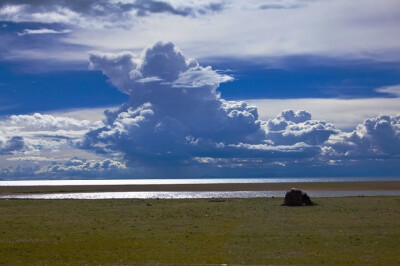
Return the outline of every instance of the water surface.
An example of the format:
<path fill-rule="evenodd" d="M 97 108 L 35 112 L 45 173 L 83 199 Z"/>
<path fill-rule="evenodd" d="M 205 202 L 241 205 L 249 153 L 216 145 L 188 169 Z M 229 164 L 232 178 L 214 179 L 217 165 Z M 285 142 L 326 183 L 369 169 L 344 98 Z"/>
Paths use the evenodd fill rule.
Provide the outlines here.
<path fill-rule="evenodd" d="M 9 195 L 0 195 L 0 199 L 88 199 L 154 199 L 158 198 L 163 199 L 175 199 L 212 198 L 239 198 L 280 197 L 284 197 L 286 191 L 230 191 L 226 192 L 104 192 L 82 193 L 49 193 L 31 194 Z M 400 191 L 374 190 L 369 191 L 311 191 L 307 193 L 311 197 L 332 197 L 355 196 L 400 196 Z"/>
<path fill-rule="evenodd" d="M 400 181 L 400 177 L 316 177 L 312 178 L 308 177 L 302 178 L 208 178 L 186 179 L 138 179 L 92 180 L 29 180 L 7 181 L 0 181 L 0 186 L 47 186 L 94 185 L 156 185 L 179 184 L 215 184 L 238 183 L 288 183 L 295 182 L 293 183 L 312 182 L 354 182 L 377 181 Z"/>

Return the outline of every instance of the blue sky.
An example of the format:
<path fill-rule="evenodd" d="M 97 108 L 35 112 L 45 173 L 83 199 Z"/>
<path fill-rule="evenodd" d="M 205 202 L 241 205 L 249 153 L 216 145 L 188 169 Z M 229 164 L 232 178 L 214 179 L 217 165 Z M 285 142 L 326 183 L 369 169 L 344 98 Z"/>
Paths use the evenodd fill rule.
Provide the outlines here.
<path fill-rule="evenodd" d="M 369 175 L 398 176 L 400 171 L 400 36 L 398 32 L 400 4 L 395 0 L 337 1 L 320 0 L 310 1 L 281 0 L 223 1 L 145 1 L 141 0 L 121 1 L 30 1 L 0 1 L 0 179 L 51 178 L 132 178 L 167 177 L 320 176 L 360 176 Z"/>

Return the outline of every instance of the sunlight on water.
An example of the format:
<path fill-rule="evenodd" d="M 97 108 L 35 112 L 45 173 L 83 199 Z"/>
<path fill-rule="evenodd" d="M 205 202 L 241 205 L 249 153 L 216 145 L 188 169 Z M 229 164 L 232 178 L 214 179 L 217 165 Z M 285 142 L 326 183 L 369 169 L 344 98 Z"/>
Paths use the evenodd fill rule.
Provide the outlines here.
<path fill-rule="evenodd" d="M 306 178 L 209 178 L 187 179 L 134 179 L 112 180 L 29 180 L 7 181 L 0 181 L 0 186 L 50 186 L 79 185 L 144 185 L 179 184 L 212 184 L 235 183 L 278 183 L 301 182 L 343 182 L 366 181 L 400 181 L 400 177 L 324 177 Z"/>
<path fill-rule="evenodd" d="M 234 191 L 230 192 L 106 192 L 84 193 L 53 193 L 13 195 L 0 195 L 0 199 L 154 199 L 158 198 L 163 199 L 180 199 L 203 198 L 207 199 L 216 198 L 244 198 L 273 197 L 284 197 L 286 191 Z M 375 191 L 312 191 L 307 193 L 312 197 L 331 197 L 354 196 L 376 196 L 380 195 L 387 196 L 391 196 L 400 195 L 400 191 L 395 191 L 377 190 Z"/>

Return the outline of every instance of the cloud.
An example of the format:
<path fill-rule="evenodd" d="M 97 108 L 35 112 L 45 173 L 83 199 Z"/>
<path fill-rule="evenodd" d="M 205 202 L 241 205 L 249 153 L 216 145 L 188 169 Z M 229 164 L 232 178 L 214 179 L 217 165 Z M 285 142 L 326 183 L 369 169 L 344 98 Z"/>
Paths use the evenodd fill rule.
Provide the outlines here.
<path fill-rule="evenodd" d="M 62 69 L 79 68 L 84 69 L 82 59 L 86 56 L 87 52 L 91 48 L 82 45 L 66 44 L 63 39 L 72 33 L 71 26 L 57 23 L 55 24 L 31 23 L 16 23 L 8 22 L 8 26 L 0 32 L 0 56 L 3 61 L 8 61 L 19 62 L 18 71 L 30 72 L 55 71 Z M 60 64 L 61 60 L 65 63 Z"/>
<path fill-rule="evenodd" d="M 54 30 L 52 29 L 43 28 L 39 29 L 24 29 L 24 31 L 19 33 L 17 33 L 19 37 L 20 36 L 36 34 L 62 34 L 69 33 L 72 31 L 70 30 L 64 30 L 60 31 Z"/>
<path fill-rule="evenodd" d="M 64 109 L 58 110 L 51 112 L 47 114 L 56 117 L 65 117 L 72 118 L 78 120 L 83 120 L 90 121 L 94 123 L 103 119 L 104 119 L 104 107 L 97 107 L 93 108 L 81 108 L 62 110 Z M 118 110 L 118 106 L 113 109 Z"/>
<path fill-rule="evenodd" d="M 11 161 L 32 161 L 39 162 L 37 161 L 46 162 L 53 162 L 58 160 L 54 158 L 43 157 L 37 156 L 22 156 L 20 157 L 11 157 L 6 159 L 6 160 Z"/>
<path fill-rule="evenodd" d="M 52 34 L 61 39 L 55 48 L 45 44 L 38 50 L 24 45 L 23 51 L 16 51 L 15 43 L 4 44 L 2 48 L 13 47 L 11 52 L 7 51 L 1 56 L 10 58 L 49 59 L 60 61 L 82 60 L 84 51 L 91 50 L 113 51 L 129 49 L 142 49 L 148 44 L 161 39 L 172 39 L 184 47 L 185 51 L 198 58 L 249 58 L 255 62 L 266 62 L 259 57 L 272 57 L 272 60 L 283 61 L 280 56 L 314 55 L 345 59 L 349 61 L 362 58 L 374 61 L 399 61 L 399 38 L 398 30 L 400 5 L 392 0 L 377 1 L 373 0 L 365 0 L 361 6 L 355 1 L 338 0 L 334 1 L 301 1 L 305 8 L 290 8 L 300 1 L 185 1 L 180 0 L 170 1 L 161 1 L 167 8 L 154 7 L 160 2 L 152 1 L 53 1 L 49 0 L 33 1 L 0 1 L 0 19 L 4 21 L 59 23 L 64 28 L 74 29 L 71 34 Z M 223 12 L 201 19 L 193 19 L 193 15 L 184 16 L 179 14 L 193 13 L 202 18 L 203 13 L 209 14 L 222 9 Z M 262 6 L 276 9 L 259 10 Z M 141 18 L 137 13 L 149 15 Z M 41 27 L 51 28 L 50 24 Z M 333 27 L 336 34 L 331 34 Z M 6 36 L 1 36 L 3 43 Z M 276 7 L 287 8 L 283 10 Z"/>
<path fill-rule="evenodd" d="M 324 122 L 326 121 L 311 120 L 311 114 L 305 111 L 299 111 L 295 113 L 292 109 L 284 111 L 277 117 L 268 121 L 266 124 L 267 138 L 273 141 L 275 145 L 292 145 L 302 142 L 311 145 L 320 145 L 327 141 L 331 135 L 339 133 L 332 124 Z"/>
<path fill-rule="evenodd" d="M 129 52 L 114 54 L 90 53 L 90 69 L 102 71 L 117 88 L 130 96 L 129 102 L 123 105 L 117 110 L 105 112 L 106 118 L 104 126 L 88 131 L 81 147 L 103 154 L 122 153 L 129 167 L 142 167 L 164 169 L 191 167 L 244 168 L 249 169 L 256 168 L 287 169 L 318 169 L 320 174 L 323 169 L 323 165 L 331 167 L 332 173 L 340 173 L 340 166 L 346 166 L 344 172 L 357 164 L 352 161 L 368 163 L 372 160 L 383 158 L 394 160 L 399 157 L 399 116 L 381 116 L 367 120 L 354 131 L 347 133 L 336 128 L 333 124 L 320 120 L 312 119 L 311 113 L 301 110 L 296 112 L 290 109 L 281 112 L 277 117 L 266 120 L 260 119 L 257 108 L 243 101 L 228 101 L 221 99 L 217 89 L 220 83 L 232 80 L 229 76 L 216 72 L 210 67 L 201 67 L 195 59 L 188 58 L 172 43 L 159 42 L 147 47 L 139 56 Z"/>
<path fill-rule="evenodd" d="M 236 1 L 229 1 L 225 10 L 217 15 L 207 17 L 207 23 L 200 19 L 190 19 L 180 16 L 163 17 L 155 16 L 132 28 L 128 34 L 125 30 L 110 29 L 98 32 L 77 32 L 67 38 L 70 42 L 94 46 L 98 49 L 111 51 L 129 49 L 141 49 L 148 44 L 160 39 L 173 40 L 185 48 L 185 51 L 199 58 L 249 58 L 260 64 L 260 56 L 271 57 L 278 61 L 280 56 L 314 55 L 351 60 L 363 58 L 375 61 L 398 61 L 399 42 L 400 38 L 397 33 L 399 21 L 400 5 L 391 0 L 386 0 L 378 2 L 374 0 L 365 0 L 361 7 L 357 2 L 344 0 L 328 1 L 301 1 L 307 7 L 303 8 L 259 10 L 263 3 L 280 5 L 285 7 L 298 4 L 299 1 Z M 336 34 L 331 34 L 333 27 Z M 170 30 L 179 28 L 179 31 Z"/>
<path fill-rule="evenodd" d="M 259 9 L 265 10 L 274 9 L 279 9 L 277 10 L 284 9 L 294 9 L 304 7 L 304 4 L 293 4 L 289 5 L 277 4 L 264 4 L 260 6 L 259 5 Z"/>
<path fill-rule="evenodd" d="M 44 172 L 49 173 L 58 173 L 56 174 L 64 173 L 68 173 L 68 175 L 72 175 L 77 174 L 84 172 L 88 172 L 92 173 L 97 171 L 98 172 L 116 170 L 126 169 L 125 164 L 118 161 L 113 160 L 109 159 L 101 160 L 90 160 L 75 158 L 73 158 L 63 163 L 54 164 L 48 167 Z"/>
<path fill-rule="evenodd" d="M 31 115 L 11 115 L 9 119 L 1 124 L 7 124 L 15 126 L 21 126 L 25 129 L 54 130 L 60 129 L 67 130 L 78 130 L 87 129 L 91 127 L 96 127 L 101 126 L 101 121 L 92 122 L 85 120 L 78 120 L 73 118 L 65 117 L 59 117 L 37 113 Z"/>
<path fill-rule="evenodd" d="M 24 140 L 23 138 L 19 136 L 15 136 L 7 137 L 4 133 L 0 131 L 0 154 L 11 154 L 15 152 L 20 151 L 24 148 Z"/>
<path fill-rule="evenodd" d="M 223 1 L 215 2 L 204 1 L 201 3 L 194 3 L 188 4 L 184 2 L 179 5 L 175 5 L 167 1 L 144 0 L 126 1 L 121 2 L 102 0 L 99 1 L 95 0 L 82 1 L 78 0 L 64 0 L 58 1 L 46 0 L 36 1 L 22 0 L 12 1 L 2 0 L 0 3 L 0 19 L 4 21 L 25 22 L 59 23 L 70 24 L 79 27 L 108 27 L 113 26 L 126 27 L 132 24 L 132 20 L 136 17 L 148 16 L 152 14 L 163 13 L 180 16 L 198 16 L 222 11 L 224 7 Z"/>
<path fill-rule="evenodd" d="M 379 164 L 379 160 L 390 163 L 391 170 L 399 159 L 400 138 L 399 127 L 399 115 L 386 116 L 382 115 L 366 120 L 353 131 L 343 132 L 321 118 L 312 118 L 311 113 L 302 109 L 307 109 L 307 104 L 297 112 L 291 109 L 285 110 L 275 117 L 261 118 L 258 107 L 244 101 L 228 101 L 221 98 L 218 88 L 221 83 L 233 81 L 232 77 L 210 67 L 201 66 L 195 59 L 187 57 L 172 42 L 158 42 L 146 48 L 139 55 L 132 52 L 110 53 L 90 52 L 90 69 L 102 72 L 117 89 L 129 96 L 129 101 L 118 108 L 105 111 L 105 121 L 84 120 L 76 113 L 74 118 L 57 115 L 34 114 L 30 115 L 14 115 L 0 121 L 0 152 L 3 156 L 16 156 L 14 160 L 6 160 L 20 165 L 3 171 L 4 175 L 15 176 L 31 173 L 40 176 L 78 176 L 86 172 L 88 176 L 124 173 L 146 169 L 148 176 L 165 176 L 163 171 L 169 170 L 169 176 L 174 176 L 179 170 L 181 175 L 203 173 L 210 169 L 236 169 L 223 174 L 232 173 L 246 175 L 246 170 L 262 173 L 273 173 L 259 171 L 276 171 L 283 174 L 295 170 L 303 171 L 328 167 L 339 172 L 340 167 L 349 167 Z M 40 160 L 47 155 L 59 154 L 76 147 L 98 154 L 101 159 L 92 160 L 80 158 L 62 159 L 48 156 L 56 160 Z M 331 111 L 326 120 L 339 114 L 350 116 L 344 108 L 344 100 L 331 99 L 330 105 Z M 390 87 L 378 90 L 395 94 L 398 89 Z M 328 100 L 318 102 L 322 113 Z M 350 100 L 346 104 L 357 107 L 356 100 Z M 33 161 L 29 167 L 21 166 L 28 161 Z M 362 102 L 365 109 L 372 102 Z M 394 111 L 398 110 L 395 100 Z M 200 171 L 192 173 L 193 168 Z"/>
<path fill-rule="evenodd" d="M 144 0 L 137 0 L 132 3 L 120 4 L 121 9 L 130 11 L 131 10 L 135 10 L 138 16 L 146 16 L 153 13 L 169 13 L 174 15 L 185 16 L 190 16 L 203 15 L 209 13 L 222 11 L 224 7 L 223 2 L 218 2 L 214 3 L 212 2 L 205 5 L 200 6 L 196 8 L 188 6 L 179 7 L 175 7 L 170 3 L 162 1 Z"/>
<path fill-rule="evenodd" d="M 15 159 L 9 158 L 17 162 L 34 161 L 34 164 L 19 164 L 15 166 L 11 165 L 0 169 L 0 176 L 4 178 L 11 178 L 28 177 L 32 179 L 76 178 L 88 177 L 93 178 L 108 178 L 111 176 L 127 176 L 126 167 L 124 163 L 110 159 L 96 160 L 88 160 L 76 157 L 66 160 L 47 160 L 42 157 L 20 157 Z"/>
<path fill-rule="evenodd" d="M 226 101 L 221 99 L 217 89 L 220 83 L 232 80 L 229 76 L 216 72 L 210 67 L 201 67 L 195 59 L 185 57 L 173 43 L 158 42 L 143 51 L 140 56 L 127 52 L 115 54 L 90 53 L 90 69 L 99 70 L 109 77 L 111 83 L 124 93 L 130 95 L 129 102 L 116 111 L 106 111 L 106 126 L 87 132 L 83 147 L 96 150 L 103 153 L 122 152 L 129 165 L 174 164 L 181 165 L 193 163 L 193 158 L 211 157 L 216 158 L 237 158 L 310 157 L 320 150 L 316 145 L 321 144 L 336 132 L 332 125 L 324 122 L 311 120 L 311 115 L 303 111 L 298 112 L 286 111 L 273 121 L 268 122 L 259 120 L 257 108 L 242 101 Z M 272 123 L 285 123 L 284 127 L 277 129 Z M 152 82 L 141 82 L 147 78 Z"/>
<path fill-rule="evenodd" d="M 96 121 L 80 120 L 69 117 L 47 115 L 36 113 L 31 115 L 13 115 L 0 121 L 0 176 L 4 178 L 44 178 L 48 179 L 59 178 L 76 178 L 89 177 L 94 178 L 101 177 L 105 178 L 110 175 L 115 175 L 119 176 L 123 175 L 126 168 L 125 163 L 110 157 L 106 158 L 98 156 L 92 156 L 76 148 L 83 141 L 85 133 L 92 129 L 104 126 L 101 121 Z"/>
<path fill-rule="evenodd" d="M 333 148 L 333 156 L 337 156 L 341 158 L 373 158 L 377 159 L 382 158 L 400 158 L 400 115 L 393 116 L 381 115 L 379 117 L 366 119 L 363 124 L 360 124 L 352 133 L 343 133 L 330 139 L 327 146 Z"/>
<path fill-rule="evenodd" d="M 397 98 L 399 98 L 400 96 L 400 85 L 396 85 L 392 86 L 390 86 L 382 87 L 375 90 L 378 92 L 388 94 Z"/>
<path fill-rule="evenodd" d="M 340 130 L 349 132 L 352 131 L 368 117 L 376 117 L 381 114 L 394 115 L 400 113 L 399 102 L 397 98 L 369 98 L 357 99 L 315 98 L 304 98 L 302 99 L 266 99 L 246 100 L 249 104 L 257 106 L 260 119 L 265 120 L 273 119 L 275 115 L 285 109 L 306 110 L 312 114 L 314 119 L 328 121 Z"/>
<path fill-rule="evenodd" d="M 45 115 L 37 113 L 31 115 L 13 115 L 1 121 L 0 122 L 0 154 L 18 153 L 27 154 L 39 154 L 43 151 L 57 151 L 67 147 L 74 146 L 82 140 L 85 133 L 91 129 L 103 126 L 101 121 L 92 122 L 87 120 L 79 120 L 67 117 L 58 117 L 50 115 Z"/>
<path fill-rule="evenodd" d="M 149 96 L 154 96 L 158 97 L 157 93 L 150 95 L 155 90 L 172 88 L 192 88 L 207 87 L 214 95 L 219 83 L 234 80 L 229 76 L 220 74 L 208 67 L 201 67 L 194 58 L 186 58 L 180 50 L 176 48 L 174 44 L 170 42 L 158 42 L 152 46 L 148 47 L 138 56 L 130 52 L 124 52 L 116 54 L 92 52 L 89 57 L 90 63 L 89 68 L 93 70 L 101 70 L 105 75 L 109 77 L 112 84 L 122 92 L 131 95 L 135 94 L 136 99 L 143 92 Z M 181 91 L 178 89 L 172 89 L 172 91 Z M 191 90 L 202 92 L 204 90 Z M 150 100 L 158 100 L 153 98 Z M 162 90 L 158 93 L 164 92 Z"/>

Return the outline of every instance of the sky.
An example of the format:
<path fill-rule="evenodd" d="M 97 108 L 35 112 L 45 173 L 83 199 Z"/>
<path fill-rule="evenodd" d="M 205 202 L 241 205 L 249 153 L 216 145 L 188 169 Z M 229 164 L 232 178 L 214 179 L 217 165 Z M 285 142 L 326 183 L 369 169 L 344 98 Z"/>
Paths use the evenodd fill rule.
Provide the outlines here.
<path fill-rule="evenodd" d="M 56 179 L 256 177 L 400 176 L 400 2 L 396 0 L 301 0 L 206 0 L 194 1 L 172 0 L 35 0 L 0 0 L 0 180 Z"/>

